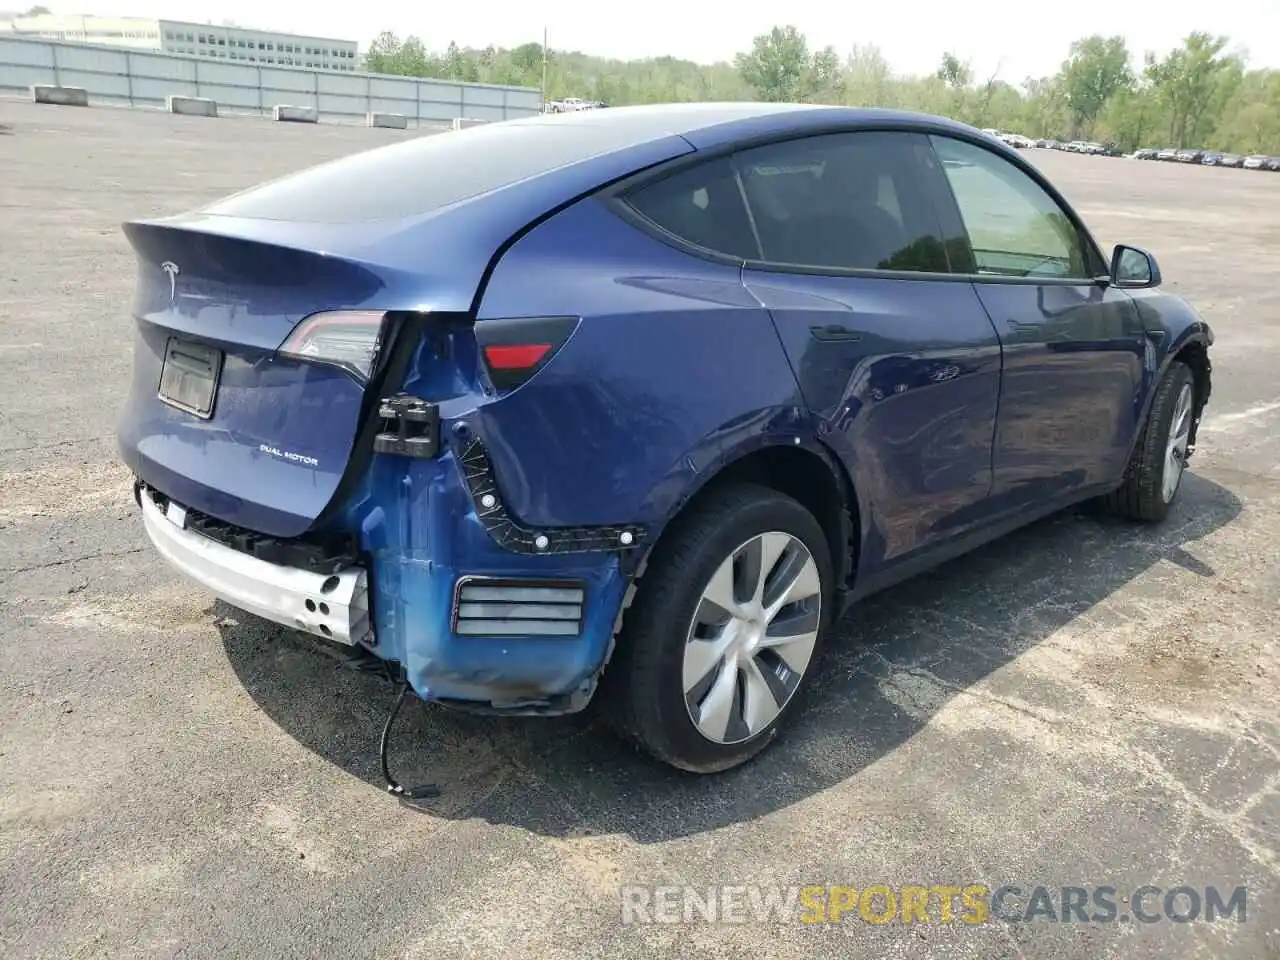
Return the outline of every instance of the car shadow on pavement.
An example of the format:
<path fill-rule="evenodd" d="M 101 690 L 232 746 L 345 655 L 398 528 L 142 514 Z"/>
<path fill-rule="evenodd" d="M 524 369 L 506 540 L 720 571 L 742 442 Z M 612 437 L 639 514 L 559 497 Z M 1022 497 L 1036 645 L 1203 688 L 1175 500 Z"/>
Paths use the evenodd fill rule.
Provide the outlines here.
<path fill-rule="evenodd" d="M 1234 520 L 1242 506 L 1230 491 L 1200 476 L 1187 474 L 1177 507 L 1164 524 L 1148 527 L 1102 517 L 1087 506 L 1058 514 L 853 607 L 832 637 L 804 703 L 773 745 L 748 765 L 710 778 L 681 774 L 637 753 L 614 737 L 590 712 L 566 718 L 495 718 L 470 715 L 410 701 L 398 718 L 391 746 L 392 771 L 406 785 L 434 782 L 441 795 L 412 804 L 426 815 L 450 819 L 478 818 L 552 836 L 623 834 L 645 844 L 716 829 L 785 808 L 849 778 L 906 742 L 952 699 L 1163 561 L 1202 577 L 1214 578 L 1215 571 L 1184 548 Z M 230 663 L 252 698 L 275 723 L 316 755 L 381 790 L 377 740 L 396 691 L 386 680 L 343 667 L 308 639 L 218 604 L 219 627 Z"/>

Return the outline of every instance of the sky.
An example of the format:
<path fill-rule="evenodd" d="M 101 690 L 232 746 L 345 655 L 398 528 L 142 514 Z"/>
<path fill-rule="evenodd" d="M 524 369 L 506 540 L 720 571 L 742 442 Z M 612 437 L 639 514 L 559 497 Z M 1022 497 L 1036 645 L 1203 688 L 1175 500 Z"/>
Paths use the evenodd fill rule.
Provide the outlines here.
<path fill-rule="evenodd" d="M 424 3 L 407 0 L 361 0 L 323 5 L 292 0 L 75 0 L 74 6 L 43 0 L 54 12 L 153 17 L 219 23 L 227 19 L 244 26 L 355 40 L 363 48 L 381 30 L 419 36 L 430 49 L 443 49 L 451 39 L 461 46 L 512 46 L 541 39 L 546 26 L 551 47 L 622 59 L 669 55 L 705 63 L 731 59 L 735 52 L 749 49 L 753 37 L 778 24 L 795 24 L 814 49 L 830 45 L 843 55 L 856 44 L 876 44 L 897 73 L 925 73 L 934 70 L 948 49 L 971 63 L 976 77 L 985 80 L 993 74 L 1011 83 L 1056 72 L 1074 39 L 1090 33 L 1124 36 L 1137 61 L 1147 49 L 1163 55 L 1194 29 L 1231 36 L 1234 50 L 1247 53 L 1251 67 L 1280 67 L 1280 0 L 1071 0 L 1065 3 L 1029 3 L 1025 0 L 914 0 L 910 3 L 844 2 L 837 0 L 788 0 L 784 3 L 755 0 L 649 0 L 636 6 L 575 0 L 545 0 L 539 5 L 502 0 L 474 3 Z"/>

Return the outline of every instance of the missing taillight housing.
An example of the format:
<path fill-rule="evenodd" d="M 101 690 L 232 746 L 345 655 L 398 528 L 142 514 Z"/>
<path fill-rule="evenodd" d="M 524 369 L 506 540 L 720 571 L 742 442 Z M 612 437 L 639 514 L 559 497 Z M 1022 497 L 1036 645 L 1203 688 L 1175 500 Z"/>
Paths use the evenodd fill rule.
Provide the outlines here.
<path fill-rule="evenodd" d="M 380 311 L 328 311 L 311 315 L 300 322 L 278 348 L 277 354 L 288 358 L 340 368 L 364 383 L 370 378 L 382 339 L 387 315 Z"/>
<path fill-rule="evenodd" d="M 516 388 L 528 380 L 544 366 L 575 330 L 579 321 L 578 317 L 540 317 L 536 318 L 512 318 L 480 321 L 474 326 L 475 336 L 489 381 L 497 391 L 506 391 Z"/>

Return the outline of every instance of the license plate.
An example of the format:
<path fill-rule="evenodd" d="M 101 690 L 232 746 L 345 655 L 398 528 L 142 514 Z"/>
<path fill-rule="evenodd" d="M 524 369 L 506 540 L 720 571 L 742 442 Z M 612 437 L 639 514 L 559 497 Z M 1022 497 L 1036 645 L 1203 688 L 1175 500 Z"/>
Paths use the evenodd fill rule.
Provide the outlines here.
<path fill-rule="evenodd" d="M 222 352 L 209 346 L 175 338 L 168 340 L 162 368 L 158 396 L 161 401 L 205 419 L 211 418 L 222 364 Z"/>

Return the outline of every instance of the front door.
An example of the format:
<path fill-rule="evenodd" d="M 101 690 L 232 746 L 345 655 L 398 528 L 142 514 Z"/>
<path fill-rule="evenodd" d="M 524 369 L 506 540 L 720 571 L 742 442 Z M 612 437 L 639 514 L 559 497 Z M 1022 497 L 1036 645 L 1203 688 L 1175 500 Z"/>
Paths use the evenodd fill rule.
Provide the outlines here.
<path fill-rule="evenodd" d="M 993 150 L 947 136 L 930 137 L 954 196 L 955 206 L 942 211 L 943 223 L 958 215 L 969 240 L 972 261 L 962 268 L 972 273 L 975 289 L 1003 344 L 1003 376 L 994 453 L 994 504 L 1002 513 L 1054 502 L 1120 480 L 1138 424 L 1145 353 L 1149 348 L 1134 302 L 1126 293 L 1096 281 L 1106 270 L 1098 253 L 1064 209 L 1032 176 Z"/>

